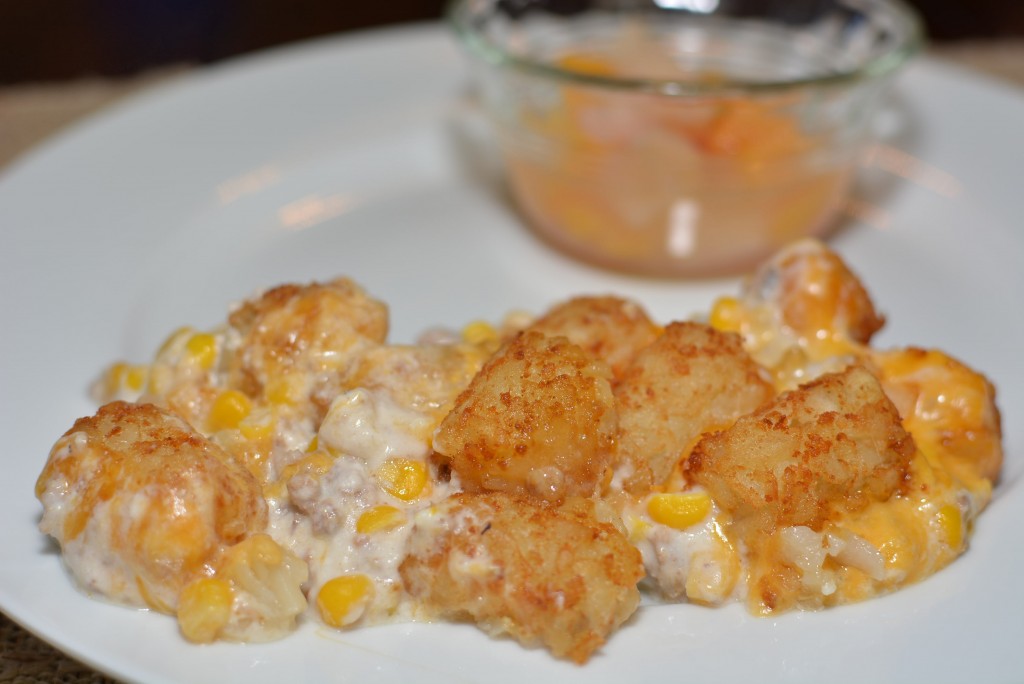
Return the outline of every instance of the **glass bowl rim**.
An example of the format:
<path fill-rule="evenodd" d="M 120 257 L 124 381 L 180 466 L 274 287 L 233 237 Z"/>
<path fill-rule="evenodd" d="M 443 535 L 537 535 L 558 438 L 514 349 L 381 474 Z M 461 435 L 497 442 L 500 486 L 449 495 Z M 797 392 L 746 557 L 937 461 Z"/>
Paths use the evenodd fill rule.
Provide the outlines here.
<path fill-rule="evenodd" d="M 709 82 L 651 78 L 621 77 L 583 73 L 559 67 L 551 63 L 512 54 L 484 36 L 464 20 L 459 11 L 473 0 L 449 0 L 445 13 L 446 19 L 460 41 L 472 55 L 493 66 L 507 68 L 527 74 L 576 85 L 631 91 L 674 97 L 742 92 L 761 93 L 783 92 L 805 88 L 850 86 L 858 82 L 877 80 L 895 72 L 924 48 L 925 40 L 922 21 L 917 12 L 901 0 L 869 0 L 864 4 L 889 10 L 905 33 L 894 47 L 870 58 L 855 69 L 831 72 L 826 74 L 781 80 L 758 81 L 734 78 L 724 78 Z"/>

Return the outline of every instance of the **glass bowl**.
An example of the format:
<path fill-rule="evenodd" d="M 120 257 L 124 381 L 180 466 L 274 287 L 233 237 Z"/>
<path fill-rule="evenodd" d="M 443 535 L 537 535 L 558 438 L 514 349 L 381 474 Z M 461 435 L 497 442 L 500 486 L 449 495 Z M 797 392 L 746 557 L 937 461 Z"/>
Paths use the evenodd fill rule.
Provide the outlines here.
<path fill-rule="evenodd" d="M 798 237 L 825 236 L 834 226 L 849 191 L 860 154 L 871 135 L 873 114 L 892 75 L 921 47 L 920 19 L 897 0 L 455 0 L 447 9 L 450 22 L 469 55 L 481 99 L 494 124 L 511 193 L 528 224 L 553 245 L 585 261 L 621 271 L 658 276 L 689 277 L 737 274 Z"/>

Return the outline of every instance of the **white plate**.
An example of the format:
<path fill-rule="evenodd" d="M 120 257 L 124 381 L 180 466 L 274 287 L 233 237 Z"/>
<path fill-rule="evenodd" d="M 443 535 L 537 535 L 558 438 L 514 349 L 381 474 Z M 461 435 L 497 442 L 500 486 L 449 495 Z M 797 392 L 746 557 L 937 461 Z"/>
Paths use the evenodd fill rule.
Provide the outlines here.
<path fill-rule="evenodd" d="M 63 650 L 117 677 L 152 682 L 224 682 L 244 673 L 249 683 L 282 681 L 617 682 L 662 679 L 751 682 L 1020 681 L 1024 626 L 1022 454 L 1024 297 L 1024 194 L 1020 189 L 1024 97 L 968 74 L 924 60 L 904 74 L 891 112 L 893 144 L 914 156 L 878 158 L 915 178 L 868 192 L 875 209 L 833 243 L 862 276 L 890 322 L 879 343 L 938 345 L 988 373 L 999 385 L 1008 456 L 1003 480 L 966 556 L 938 575 L 891 597 L 820 613 L 753 619 L 740 608 L 645 607 L 588 665 L 579 668 L 459 625 L 398 625 L 337 634 L 308 624 L 292 637 L 270 645 L 189 647 L 179 638 L 173 619 L 89 600 L 70 587 L 53 547 L 36 530 L 40 509 L 31 490 L 51 445 L 76 417 L 93 412 L 84 389 L 104 365 L 118 357 L 146 361 L 164 335 L 184 323 L 208 328 L 222 318 L 229 303 L 269 284 L 349 274 L 392 305 L 394 340 L 405 341 L 436 322 L 459 324 L 521 308 L 534 310 L 574 293 L 613 291 L 640 298 L 659 319 L 686 317 L 736 285 L 733 281 L 693 284 L 651 283 L 597 272 L 550 253 L 523 230 L 483 176 L 475 119 L 462 100 L 465 81 L 461 58 L 439 26 L 422 26 L 308 44 L 213 68 L 93 119 L 25 159 L 0 179 L 0 346 L 4 542 L 0 547 L 0 608 Z"/>

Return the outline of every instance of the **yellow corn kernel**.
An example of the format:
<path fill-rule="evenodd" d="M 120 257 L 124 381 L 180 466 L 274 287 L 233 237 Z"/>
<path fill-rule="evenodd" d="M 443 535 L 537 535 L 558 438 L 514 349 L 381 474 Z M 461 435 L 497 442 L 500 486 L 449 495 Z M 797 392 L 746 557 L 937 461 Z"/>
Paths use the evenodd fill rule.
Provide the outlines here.
<path fill-rule="evenodd" d="M 180 342 L 183 336 L 192 334 L 193 330 L 186 326 L 176 330 L 165 339 L 157 351 L 156 357 L 159 358 L 169 352 L 174 348 L 180 349 Z"/>
<path fill-rule="evenodd" d="M 319 447 L 318 435 L 314 435 L 314 436 L 307 447 L 306 450 L 307 453 L 312 453 L 317 451 Z"/>
<path fill-rule="evenodd" d="M 285 482 L 298 474 L 307 474 L 317 476 L 321 476 L 329 471 L 334 464 L 336 460 L 328 453 L 322 450 L 313 452 L 299 460 L 289 464 L 281 470 L 280 480 Z"/>
<path fill-rule="evenodd" d="M 937 512 L 938 522 L 945 536 L 947 544 L 954 549 L 958 549 L 962 546 L 964 539 L 964 532 L 962 518 L 959 508 L 955 505 L 951 504 L 947 504 L 940 507 Z"/>
<path fill-rule="evenodd" d="M 725 538 L 719 528 L 710 537 L 710 543 L 696 552 L 690 562 L 690 571 L 686 579 L 685 588 L 686 596 L 690 601 L 711 605 L 719 605 L 731 595 L 741 572 L 740 556 L 735 547 Z"/>
<path fill-rule="evenodd" d="M 324 584 L 318 593 L 316 603 L 321 618 L 328 626 L 341 627 L 351 625 L 361 617 L 374 596 L 374 585 L 366 575 L 354 574 L 335 577 Z"/>
<path fill-rule="evenodd" d="M 493 326 L 484 321 L 475 321 L 465 326 L 462 331 L 462 338 L 466 343 L 474 345 L 484 344 L 492 341 L 497 338 L 497 333 Z"/>
<path fill-rule="evenodd" d="M 177 614 L 179 625 L 182 633 L 188 640 L 199 643 L 208 643 L 214 641 L 220 632 L 230 619 L 233 600 L 233 594 L 229 581 L 217 578 L 200 578 L 187 585 L 181 593 Z"/>
<path fill-rule="evenodd" d="M 643 540 L 652 526 L 640 516 L 630 515 L 623 520 L 625 521 L 629 541 L 635 544 Z"/>
<path fill-rule="evenodd" d="M 422 462 L 399 458 L 386 460 L 377 473 L 378 482 L 385 491 L 395 497 L 404 501 L 412 501 L 419 497 L 424 491 L 427 485 L 428 475 L 426 465 Z"/>
<path fill-rule="evenodd" d="M 127 388 L 133 391 L 141 391 L 146 381 L 147 375 L 147 369 L 145 366 L 131 365 L 126 370 L 124 381 Z"/>
<path fill-rule="evenodd" d="M 392 529 L 401 525 L 405 522 L 406 518 L 405 514 L 397 508 L 389 505 L 380 505 L 369 509 L 362 513 L 356 523 L 356 532 L 363 534 L 368 534 Z"/>
<path fill-rule="evenodd" d="M 685 529 L 703 520 L 709 513 L 711 509 L 711 498 L 706 492 L 694 492 L 692 493 L 665 493 L 652 495 L 648 503 L 648 513 L 655 522 L 680 530 Z"/>
<path fill-rule="evenodd" d="M 302 400 L 304 389 L 302 379 L 299 375 L 285 373 L 276 376 L 268 381 L 264 388 L 264 395 L 269 402 L 276 404 L 295 404 Z"/>
<path fill-rule="evenodd" d="M 252 402 L 246 395 L 237 390 L 225 390 L 218 395 L 211 407 L 208 419 L 208 426 L 211 431 L 237 428 L 243 419 L 248 416 L 252 408 Z"/>
<path fill-rule="evenodd" d="M 146 393 L 155 396 L 165 396 L 171 384 L 173 377 L 173 373 L 167 366 L 156 364 L 152 367 L 149 377 L 147 385 Z"/>
<path fill-rule="evenodd" d="M 242 419 L 238 424 L 238 428 L 244 438 L 251 442 L 259 441 L 270 437 L 273 433 L 274 421 L 272 415 L 264 411 L 258 411 L 256 412 L 251 412 Z"/>
<path fill-rule="evenodd" d="M 721 331 L 739 332 L 742 320 L 742 308 L 739 300 L 734 297 L 720 297 L 713 305 L 710 315 L 709 322 L 712 327 Z"/>
<path fill-rule="evenodd" d="M 107 373 L 105 387 L 107 396 L 115 396 L 122 388 L 135 392 L 141 391 L 147 381 L 148 368 L 143 365 L 133 365 L 122 362 L 118 362 L 110 367 Z"/>
<path fill-rule="evenodd" d="M 250 557 L 246 562 L 250 565 L 257 561 L 273 565 L 281 564 L 285 559 L 285 550 L 267 534 L 255 534 L 235 545 L 234 549 L 241 549 Z"/>
<path fill-rule="evenodd" d="M 204 333 L 196 333 L 191 336 L 186 343 L 186 349 L 188 353 L 194 360 L 199 367 L 205 370 L 211 368 L 216 360 L 217 352 L 216 338 L 212 334 Z"/>
<path fill-rule="evenodd" d="M 123 385 L 124 377 L 126 372 L 127 364 L 119 362 L 114 364 L 108 369 L 105 380 L 104 389 L 106 396 L 111 397 L 116 395 Z"/>

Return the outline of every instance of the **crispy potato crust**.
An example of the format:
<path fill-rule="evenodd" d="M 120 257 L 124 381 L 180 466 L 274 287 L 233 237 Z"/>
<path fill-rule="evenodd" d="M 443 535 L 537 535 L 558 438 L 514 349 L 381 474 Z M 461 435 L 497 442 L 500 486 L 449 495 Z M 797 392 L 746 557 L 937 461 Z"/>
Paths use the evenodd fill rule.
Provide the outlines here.
<path fill-rule="evenodd" d="M 738 334 L 720 332 L 701 323 L 671 323 L 660 338 L 638 354 L 615 389 L 619 418 L 618 455 L 621 460 L 633 463 L 637 471 L 650 468 L 655 484 L 663 482 L 681 458 L 685 457 L 703 433 L 728 427 L 737 417 L 752 411 L 772 398 L 774 390 L 764 378 L 760 369 L 743 348 Z"/>
<path fill-rule="evenodd" d="M 622 298 L 610 296 L 586 296 L 574 298 L 554 307 L 528 327 L 549 336 L 564 336 L 593 356 L 607 362 L 616 380 L 620 378 L 634 356 L 658 337 L 661 328 L 652 322 L 646 312 L 639 304 Z"/>
<path fill-rule="evenodd" d="M 916 449 L 911 435 L 902 428 L 900 416 L 874 376 L 862 367 L 854 366 L 841 373 L 826 375 L 796 390 L 784 393 L 767 407 L 738 420 L 730 429 L 705 436 L 696 446 L 684 465 L 687 476 L 710 491 L 716 502 L 740 521 L 752 521 L 761 533 L 785 526 L 804 525 L 818 531 L 833 515 L 862 508 L 871 500 L 885 500 L 899 489 Z"/>
<path fill-rule="evenodd" d="M 442 422 L 434 438 L 434 450 L 449 462 L 467 491 L 502 491 L 556 500 L 568 496 L 593 494 L 605 477 L 612 458 L 617 421 L 607 365 L 590 357 L 578 346 L 561 337 L 549 338 L 533 330 L 523 333 L 489 360 L 457 399 L 453 410 Z"/>
<path fill-rule="evenodd" d="M 508 634 L 526 646 L 543 645 L 555 655 L 583 664 L 635 610 L 640 600 L 637 584 L 644 574 L 641 556 L 613 524 L 599 521 L 591 500 L 572 499 L 559 506 L 499 493 L 475 494 L 458 494 L 418 514 L 410 543 L 411 552 L 400 568 L 407 591 L 432 613 L 454 618 L 468 617 L 492 634 Z"/>

